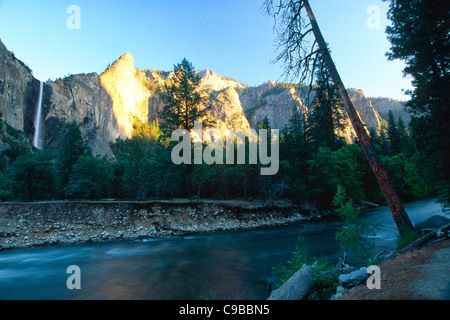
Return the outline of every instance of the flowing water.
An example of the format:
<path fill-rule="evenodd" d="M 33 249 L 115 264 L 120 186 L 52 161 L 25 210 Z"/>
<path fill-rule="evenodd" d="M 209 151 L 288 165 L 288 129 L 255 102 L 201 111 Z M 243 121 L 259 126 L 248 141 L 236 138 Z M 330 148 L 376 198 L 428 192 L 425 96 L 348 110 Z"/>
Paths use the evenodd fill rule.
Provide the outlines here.
<path fill-rule="evenodd" d="M 299 236 L 301 235 L 313 256 L 327 255 L 330 261 L 339 259 L 341 251 L 334 235 L 343 225 L 341 221 L 331 220 L 305 223 L 273 228 L 247 231 L 222 232 L 164 239 L 149 239 L 141 241 L 121 241 L 105 243 L 36 248 L 31 249 L 10 251 L 0 253 L 0 299 L 165 299 L 169 300 L 190 299 L 264 299 L 268 298 L 267 280 L 272 277 L 272 267 L 285 263 L 295 248 Z M 364 211 L 364 219 L 380 221 L 384 226 L 376 237 L 376 251 L 396 249 L 397 231 L 392 219 L 390 211 L 386 206 Z M 440 206 L 431 200 L 406 204 L 405 208 L 414 224 L 436 214 L 443 215 Z M 67 290 L 66 282 L 70 275 L 65 272 L 70 265 L 78 265 L 81 271 L 81 290 Z"/>
<path fill-rule="evenodd" d="M 35 130 L 33 142 L 33 146 L 38 149 L 42 149 L 41 134 L 41 119 L 42 109 L 43 89 L 44 85 L 42 81 L 41 80 L 40 85 L 39 94 L 37 103 L 35 116 L 34 123 Z"/>

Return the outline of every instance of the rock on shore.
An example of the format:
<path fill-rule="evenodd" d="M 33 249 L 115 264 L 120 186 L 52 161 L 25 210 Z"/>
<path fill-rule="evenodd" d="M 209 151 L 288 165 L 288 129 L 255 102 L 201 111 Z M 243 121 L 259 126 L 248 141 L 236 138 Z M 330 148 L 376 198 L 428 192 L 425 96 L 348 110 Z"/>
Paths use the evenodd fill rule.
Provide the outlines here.
<path fill-rule="evenodd" d="M 176 236 L 182 234 L 256 228 L 256 227 L 273 226 L 302 221 L 320 217 L 319 211 L 312 209 L 289 205 L 233 205 L 224 203 L 180 201 L 176 202 L 167 201 L 149 202 L 106 202 L 57 202 L 35 203 L 16 203 L 0 204 L 0 250 L 16 249 L 40 246 L 89 242 L 97 242 L 124 239 L 133 239 Z"/>

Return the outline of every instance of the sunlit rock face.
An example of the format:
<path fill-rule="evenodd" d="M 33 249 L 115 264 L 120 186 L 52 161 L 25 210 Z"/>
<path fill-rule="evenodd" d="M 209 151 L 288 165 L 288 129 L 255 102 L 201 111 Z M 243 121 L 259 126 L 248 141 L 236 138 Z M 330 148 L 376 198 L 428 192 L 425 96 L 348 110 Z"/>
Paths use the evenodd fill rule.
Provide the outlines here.
<path fill-rule="evenodd" d="M 145 122 L 157 119 L 157 113 L 163 106 L 160 96 L 154 92 L 155 84 L 163 80 L 155 73 L 148 71 L 141 71 L 134 68 L 134 60 L 131 54 L 125 54 L 117 60 L 104 72 L 100 75 L 95 73 L 75 75 L 46 84 L 51 88 L 49 95 L 48 102 L 44 102 L 45 116 L 44 130 L 46 134 L 44 140 L 50 146 L 57 148 L 60 143 L 58 127 L 64 122 L 69 123 L 73 121 L 78 123 L 84 140 L 94 155 L 114 157 L 109 144 L 119 138 L 131 138 L 133 122 L 137 120 Z"/>
<path fill-rule="evenodd" d="M 200 79 L 200 87 L 209 97 L 207 104 L 210 108 L 209 115 L 215 120 L 217 131 L 224 136 L 227 134 L 227 130 L 242 131 L 248 131 L 250 127 L 241 104 L 240 97 L 238 90 L 246 88 L 245 86 L 234 80 L 222 77 L 212 71 L 207 69 L 207 70 L 200 71 L 196 74 Z"/>
<path fill-rule="evenodd" d="M 238 131 L 236 130 L 241 130 L 245 131 L 251 128 L 241 105 L 239 95 L 235 89 L 231 87 L 219 91 L 215 91 L 210 93 L 211 116 L 216 120 L 218 129 L 222 131 L 228 129 Z"/>
<path fill-rule="evenodd" d="M 80 129 L 84 138 L 88 143 L 94 154 L 113 156 L 108 142 L 113 142 L 118 138 L 132 138 L 133 121 L 140 121 L 144 122 L 158 119 L 158 114 L 164 106 L 162 96 L 167 79 L 170 79 L 171 73 L 151 70 L 140 71 L 134 67 L 134 60 L 131 54 L 125 54 L 117 60 L 106 70 L 101 75 L 93 74 L 73 76 L 47 84 L 52 88 L 50 96 L 50 104 L 45 118 L 53 120 L 49 124 L 57 122 L 55 118 L 69 122 L 75 121 L 80 124 Z M 246 87 L 236 81 L 222 77 L 210 70 L 204 70 L 196 73 L 201 78 L 200 85 L 201 89 L 211 97 L 205 106 L 210 106 L 210 114 L 216 123 L 217 134 L 226 135 L 227 129 L 247 131 L 250 127 L 242 107 L 238 91 Z M 47 143 L 53 143 L 52 135 L 47 135 Z M 204 141 L 212 140 L 205 135 Z"/>
<path fill-rule="evenodd" d="M 153 95 L 149 88 L 149 84 L 150 79 L 146 77 L 145 73 L 134 68 L 134 60 L 131 54 L 127 53 L 120 58 L 100 76 L 101 83 L 109 95 L 113 103 L 113 111 L 119 127 L 127 138 L 132 138 L 133 122 L 137 120 L 144 122 L 148 121 L 149 105 L 149 98 Z"/>
<path fill-rule="evenodd" d="M 45 144 L 53 148 L 58 148 L 61 142 L 60 136 L 63 132 L 64 123 L 76 122 L 79 126 L 84 141 L 91 150 L 93 154 L 112 158 L 113 154 L 109 146 L 109 141 L 114 141 L 123 134 L 119 127 L 113 112 L 113 103 L 108 93 L 102 86 L 99 75 L 95 73 L 88 74 L 74 75 L 63 79 L 52 82 L 47 82 L 46 85 L 49 89 L 44 96 L 44 140 Z"/>
<path fill-rule="evenodd" d="M 361 120 L 365 123 L 368 128 L 380 128 L 382 119 L 378 112 L 374 108 L 371 101 L 367 98 L 362 90 L 350 89 L 349 88 L 348 93 L 360 116 Z"/>
<path fill-rule="evenodd" d="M 94 155 L 114 157 L 109 144 L 119 138 L 130 138 L 132 134 L 132 125 L 135 120 L 144 121 L 163 120 L 157 118 L 164 105 L 162 97 L 164 93 L 166 81 L 171 78 L 171 72 L 148 70 L 141 71 L 135 68 L 133 56 L 129 53 L 122 56 L 100 75 L 96 73 L 74 75 L 61 79 L 46 82 L 44 88 L 42 116 L 44 144 L 56 149 L 60 144 L 64 123 L 75 122 L 79 125 L 83 139 Z M 280 86 L 277 82 L 269 81 L 257 87 L 249 87 L 229 78 L 218 75 L 214 71 L 207 69 L 196 72 L 200 80 L 200 89 L 209 95 L 210 116 L 215 120 L 217 131 L 223 135 L 230 129 L 236 131 L 247 131 L 251 128 L 257 129 L 259 124 L 266 116 L 272 128 L 281 130 L 290 126 L 290 120 L 295 112 L 299 115 L 300 127 L 304 128 L 310 111 L 311 96 L 314 92 L 308 94 L 308 99 L 293 86 Z M 0 104 L 2 120 L 14 129 L 22 131 L 28 136 L 33 137 L 33 120 L 39 92 L 39 81 L 33 77 L 30 69 L 22 62 L 14 57 L 0 41 Z M 350 95 L 361 118 L 368 127 L 380 128 L 382 119 L 368 98 L 359 90 L 349 90 Z M 355 135 L 348 120 L 347 130 L 340 133 L 347 141 L 351 142 Z"/>
<path fill-rule="evenodd" d="M 348 89 L 347 91 L 362 121 L 365 125 L 367 131 L 372 128 L 377 130 L 377 131 L 381 128 L 383 120 L 379 113 L 375 110 L 370 99 L 367 98 L 362 90 L 352 89 Z M 357 137 L 356 133 L 353 128 L 349 118 L 346 118 L 346 126 L 344 130 L 337 133 L 348 142 L 346 143 L 352 143 Z"/>
<path fill-rule="evenodd" d="M 227 88 L 242 89 L 246 87 L 235 80 L 217 75 L 214 71 L 207 69 L 206 70 L 198 71 L 196 75 L 201 79 L 200 84 L 203 89 L 207 91 L 220 91 Z"/>

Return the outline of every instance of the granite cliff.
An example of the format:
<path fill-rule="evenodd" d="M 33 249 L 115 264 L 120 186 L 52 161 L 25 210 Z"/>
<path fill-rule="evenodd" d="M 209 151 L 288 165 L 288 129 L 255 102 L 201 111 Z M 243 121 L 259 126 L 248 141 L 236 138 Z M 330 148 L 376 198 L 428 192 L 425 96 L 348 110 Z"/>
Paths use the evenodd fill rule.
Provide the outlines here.
<path fill-rule="evenodd" d="M 164 105 L 161 96 L 165 83 L 171 76 L 170 72 L 155 71 L 150 69 L 142 71 L 134 67 L 134 58 L 128 53 L 118 59 L 101 74 L 94 73 L 74 75 L 45 83 L 42 103 L 43 143 L 53 148 L 59 148 L 64 123 L 75 121 L 79 124 L 82 135 L 85 141 L 95 155 L 113 157 L 109 144 L 119 138 L 130 138 L 132 133 L 132 125 L 135 120 L 150 121 L 157 119 L 157 115 Z M 260 121 L 267 117 L 273 129 L 282 129 L 289 124 L 294 112 L 298 112 L 303 120 L 302 126 L 308 117 L 308 100 L 297 86 L 284 85 L 271 81 L 256 87 L 246 86 L 232 79 L 218 75 L 209 69 L 196 72 L 201 79 L 201 88 L 210 96 L 211 116 L 215 118 L 218 130 L 224 133 L 226 129 L 241 130 L 256 129 Z M 22 131 L 31 139 L 34 134 L 33 120 L 39 93 L 39 81 L 33 77 L 31 70 L 19 60 L 0 42 L 0 97 L 1 119 L 10 127 Z M 372 103 L 362 91 L 351 89 L 349 93 L 362 119 L 368 127 L 380 128 L 382 120 Z M 341 134 L 350 142 L 355 135 L 349 125 L 347 130 Z"/>
<path fill-rule="evenodd" d="M 34 78 L 30 69 L 22 62 L 15 57 L 13 53 L 9 52 L 0 40 L 0 105 L 1 119 L 6 123 L 8 127 L 28 133 L 31 139 L 34 133 L 33 122 L 33 118 L 36 101 L 39 91 L 39 81 Z"/>
<path fill-rule="evenodd" d="M 390 110 L 393 114 L 396 120 L 401 117 L 403 121 L 407 124 L 411 121 L 411 114 L 408 113 L 405 106 L 405 102 L 402 102 L 388 98 L 381 97 L 379 98 L 369 98 L 372 103 L 373 107 L 380 115 L 384 120 L 388 120 Z"/>

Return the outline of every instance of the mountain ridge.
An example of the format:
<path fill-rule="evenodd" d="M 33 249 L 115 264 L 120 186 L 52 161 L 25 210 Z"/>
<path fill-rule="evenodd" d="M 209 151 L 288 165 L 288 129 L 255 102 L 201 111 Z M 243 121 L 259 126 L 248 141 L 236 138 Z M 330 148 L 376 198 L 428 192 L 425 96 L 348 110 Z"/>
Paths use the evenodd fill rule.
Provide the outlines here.
<path fill-rule="evenodd" d="M 95 155 L 113 157 L 109 144 L 119 138 L 131 138 L 133 121 L 152 121 L 158 119 L 158 113 L 164 105 L 161 96 L 165 82 L 171 77 L 171 72 L 148 69 L 140 70 L 134 66 L 134 59 L 131 53 L 125 53 L 100 74 L 94 73 L 73 75 L 44 83 L 43 105 L 43 140 L 46 145 L 56 149 L 60 146 L 63 123 L 74 121 L 79 124 L 83 139 Z M 235 80 L 221 76 L 209 69 L 197 70 L 201 89 L 210 95 L 211 114 L 217 121 L 217 129 L 223 133 L 226 129 L 241 130 L 256 129 L 259 122 L 267 117 L 273 129 L 283 129 L 288 126 L 294 112 L 300 112 L 304 123 L 307 119 L 309 110 L 301 91 L 293 85 L 287 87 L 270 80 L 256 87 L 249 87 Z M 34 134 L 34 126 L 32 120 L 36 111 L 36 101 L 38 96 L 39 80 L 35 79 L 28 67 L 10 53 L 0 40 L 0 97 L 1 119 L 13 128 L 24 132 L 31 139 Z M 349 93 L 362 119 L 369 128 L 380 129 L 382 122 L 382 118 L 362 91 L 351 89 Z M 350 124 L 347 130 L 341 134 L 350 142 L 355 136 Z"/>

